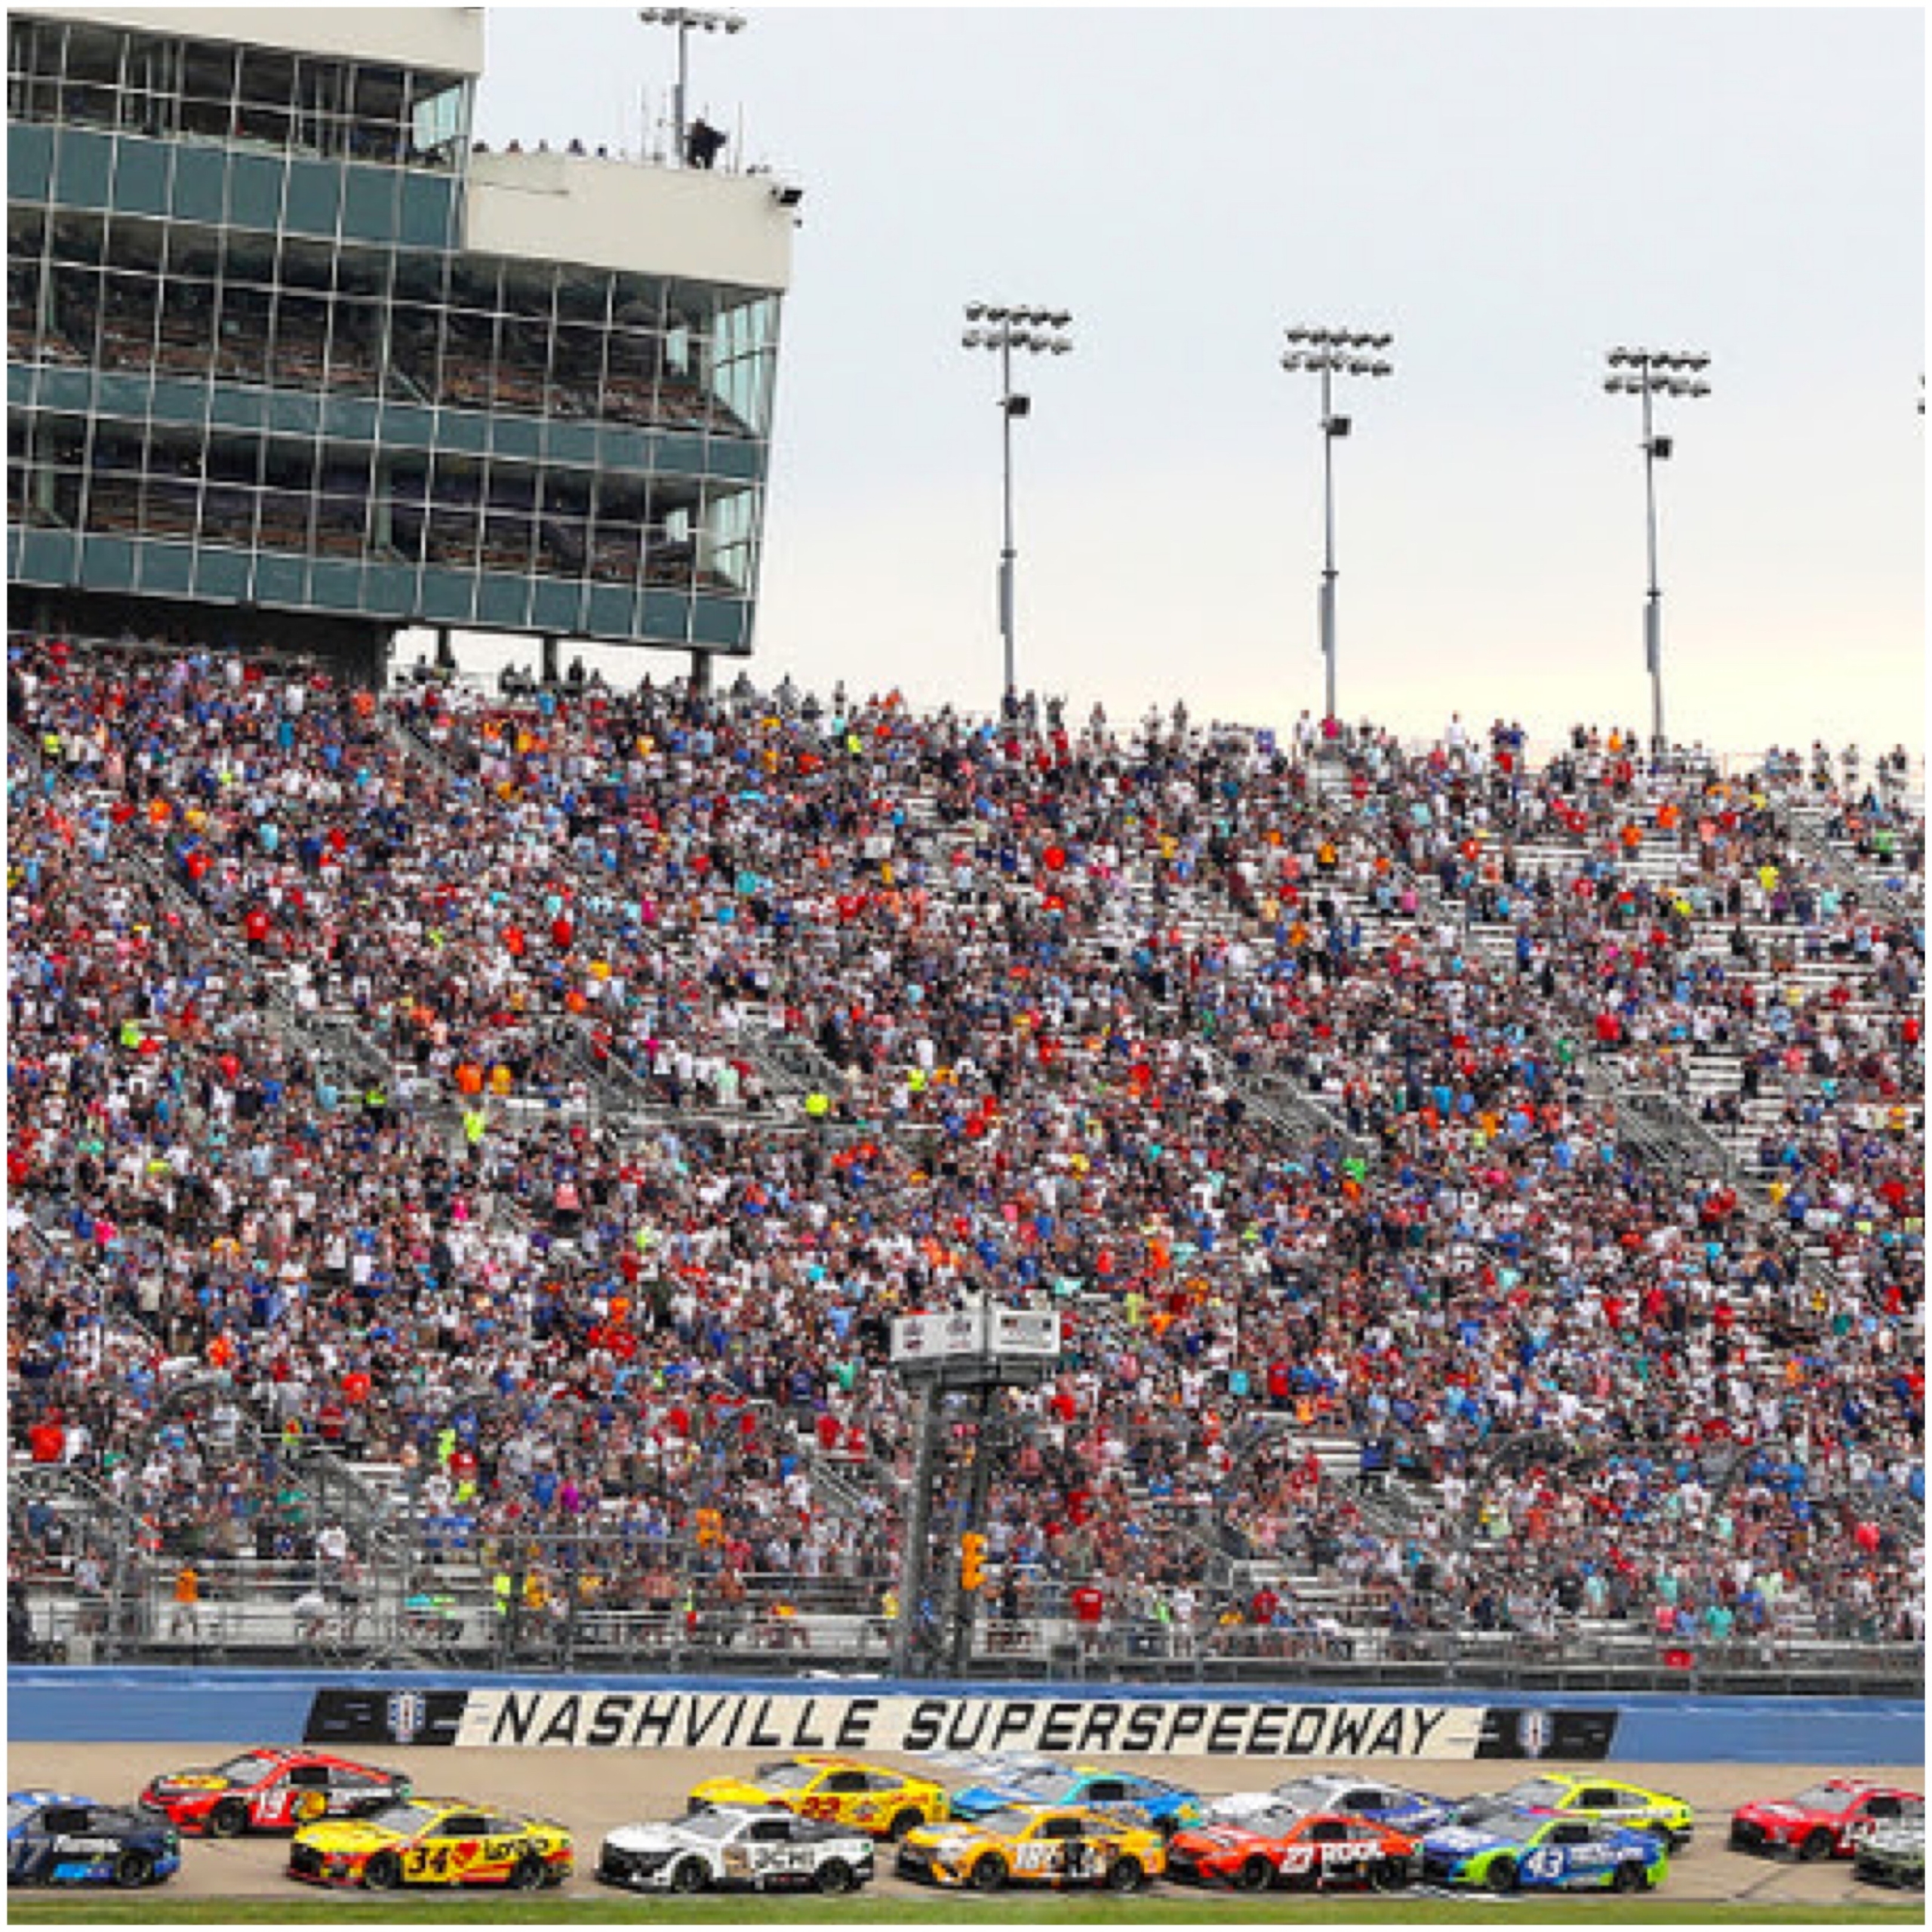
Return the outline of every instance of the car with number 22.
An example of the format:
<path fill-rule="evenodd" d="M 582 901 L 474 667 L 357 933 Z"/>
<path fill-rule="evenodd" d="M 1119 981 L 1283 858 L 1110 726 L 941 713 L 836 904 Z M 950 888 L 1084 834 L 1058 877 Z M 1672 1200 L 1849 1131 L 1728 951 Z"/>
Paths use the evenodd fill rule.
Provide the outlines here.
<path fill-rule="evenodd" d="M 573 1869 L 573 1841 L 565 1828 L 551 1822 L 503 1813 L 463 1800 L 414 1798 L 392 1805 L 367 1819 L 328 1820 L 303 1827 L 294 1836 L 287 1869 L 291 1877 L 326 1885 L 385 1891 L 408 1884 L 451 1887 L 493 1885 L 518 1890 L 561 1885 Z"/>
<path fill-rule="evenodd" d="M 900 1838 L 918 1826 L 943 1820 L 949 1815 L 949 1796 L 943 1786 L 888 1768 L 830 1755 L 804 1755 L 763 1764 L 746 1780 L 721 1776 L 697 1784 L 689 1794 L 689 1807 L 694 1810 L 709 1807 L 755 1807 L 777 1805 L 816 1821 L 855 1826 L 875 1838 Z"/>
<path fill-rule="evenodd" d="M 621 1826 L 605 1838 L 595 1875 L 603 1883 L 633 1890 L 689 1894 L 723 1890 L 811 1889 L 829 1895 L 845 1894 L 871 1881 L 875 1873 L 874 1841 L 855 1827 L 817 1822 L 780 1807 L 740 1810 L 720 1807 L 693 1813 L 680 1820 Z"/>

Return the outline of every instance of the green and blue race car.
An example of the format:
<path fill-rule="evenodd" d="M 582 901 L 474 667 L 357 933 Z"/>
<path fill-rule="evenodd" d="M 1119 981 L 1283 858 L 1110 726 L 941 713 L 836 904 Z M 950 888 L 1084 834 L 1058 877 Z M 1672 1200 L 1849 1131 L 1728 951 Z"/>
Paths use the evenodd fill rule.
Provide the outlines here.
<path fill-rule="evenodd" d="M 1466 1814 L 1464 1821 L 1429 1833 L 1423 1839 L 1416 1875 L 1423 1883 L 1510 1893 L 1522 1889 L 1607 1889 L 1627 1892 L 1655 1888 L 1668 1873 L 1669 1854 L 1662 1840 L 1644 1832 L 1541 1810 L 1500 1807 Z"/>

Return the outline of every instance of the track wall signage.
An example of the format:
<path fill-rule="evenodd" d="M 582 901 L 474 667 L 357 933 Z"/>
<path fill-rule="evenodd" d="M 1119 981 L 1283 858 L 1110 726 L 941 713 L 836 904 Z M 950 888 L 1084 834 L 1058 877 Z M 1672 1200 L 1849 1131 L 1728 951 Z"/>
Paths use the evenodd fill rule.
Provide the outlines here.
<path fill-rule="evenodd" d="M 308 1742 L 585 1749 L 915 1753 L 942 1750 L 1033 1752 L 1082 1758 L 1104 1752 L 1204 1757 L 1412 1760 L 1521 1758 L 1602 1758 L 1610 1754 L 1618 1727 L 1617 1712 L 1387 1703 L 1272 1703 L 1257 1701 L 837 1694 L 819 1696 L 680 1690 L 488 1690 L 325 1689 L 317 1691 L 306 1728 Z"/>

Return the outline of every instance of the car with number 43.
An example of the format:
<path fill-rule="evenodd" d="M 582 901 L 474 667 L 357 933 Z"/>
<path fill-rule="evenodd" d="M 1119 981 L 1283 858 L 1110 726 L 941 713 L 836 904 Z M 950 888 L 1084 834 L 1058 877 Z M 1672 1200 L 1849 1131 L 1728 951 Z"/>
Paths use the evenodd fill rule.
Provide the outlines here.
<path fill-rule="evenodd" d="M 401 1774 L 307 1749 L 261 1746 L 209 1769 L 193 1769 L 155 1776 L 142 1792 L 138 1801 L 145 1810 L 162 1814 L 181 1829 L 225 1838 L 250 1832 L 287 1832 L 327 1817 L 351 1817 L 370 1814 L 411 1795 L 411 1780 Z"/>
<path fill-rule="evenodd" d="M 1592 1775 L 1550 1771 L 1529 1778 L 1504 1792 L 1464 1801 L 1456 1810 L 1457 1822 L 1468 1823 L 1477 1812 L 1501 1807 L 1556 1812 L 1570 1818 L 1616 1825 L 1641 1831 L 1662 1839 L 1672 1852 L 1681 1851 L 1690 1844 L 1696 1827 L 1693 1807 L 1682 1798 Z"/>
<path fill-rule="evenodd" d="M 1907 1814 L 1909 1807 L 1917 1806 L 1922 1820 L 1924 1800 L 1921 1794 L 1860 1779 L 1838 1777 L 1809 1787 L 1789 1799 L 1755 1801 L 1740 1807 L 1733 1815 L 1728 1840 L 1733 1850 L 1770 1854 L 1789 1854 L 1807 1861 L 1854 1856 L 1857 1844 Z"/>
<path fill-rule="evenodd" d="M 406 1885 L 448 1887 L 494 1885 L 515 1890 L 534 1890 L 561 1884 L 572 1870 L 574 1852 L 571 1834 L 559 1824 L 497 1810 L 460 1799 L 414 1798 L 395 1804 L 368 1818 L 324 1821 L 299 1829 L 292 1843 L 287 1870 L 291 1877 L 326 1885 L 385 1891 Z"/>
<path fill-rule="evenodd" d="M 804 1755 L 761 1765 L 749 1780 L 722 1777 L 702 1782 L 688 1795 L 693 1811 L 709 1807 L 756 1807 L 777 1805 L 812 1820 L 856 1827 L 874 1837 L 899 1839 L 917 1826 L 947 1818 L 950 1804 L 946 1789 L 935 1782 L 844 1757 Z"/>
<path fill-rule="evenodd" d="M 1121 1893 L 1134 1892 L 1166 1871 L 1165 1836 L 1138 1817 L 1092 1807 L 1017 1806 L 989 1814 L 974 1822 L 958 1820 L 914 1830 L 900 1842 L 895 1868 L 900 1876 L 951 1887 L 997 1892 L 1010 1883 L 1066 1888 L 1091 1887 Z"/>
<path fill-rule="evenodd" d="M 35 1789 L 8 1794 L 8 1884 L 10 1887 L 108 1885 L 131 1890 L 165 1881 L 178 1870 L 181 1863 L 180 1835 L 174 1826 L 131 1807 L 106 1805 L 88 1797 Z"/>
<path fill-rule="evenodd" d="M 875 1874 L 874 1841 L 855 1827 L 818 1822 L 778 1807 L 761 1809 L 712 1808 L 672 1822 L 621 1826 L 604 1840 L 595 1876 L 603 1883 L 634 1890 L 688 1894 L 721 1890 L 811 1889 L 829 1895 L 844 1894 L 870 1882 Z"/>
<path fill-rule="evenodd" d="M 1643 1831 L 1544 1810 L 1501 1807 L 1465 1814 L 1465 1822 L 1438 1829 L 1423 1837 L 1417 1875 L 1423 1882 L 1508 1894 L 1525 1889 L 1606 1889 L 1627 1892 L 1654 1888 L 1667 1876 L 1669 1853 L 1663 1839 Z"/>
<path fill-rule="evenodd" d="M 1238 1821 L 1213 1822 L 1178 1832 L 1168 1844 L 1168 1877 L 1175 1880 L 1222 1884 L 1250 1892 L 1269 1889 L 1314 1890 L 1337 1884 L 1392 1890 L 1407 1884 L 1417 1842 L 1414 1837 L 1367 1819 L 1330 1812 L 1304 1812 L 1284 1804 L 1247 1814 Z"/>

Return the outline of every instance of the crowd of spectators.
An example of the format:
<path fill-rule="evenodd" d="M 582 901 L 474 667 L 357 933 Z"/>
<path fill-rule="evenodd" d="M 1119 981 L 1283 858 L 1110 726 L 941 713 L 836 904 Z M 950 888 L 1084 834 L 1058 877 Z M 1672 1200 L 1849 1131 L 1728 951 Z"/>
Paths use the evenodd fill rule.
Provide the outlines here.
<path fill-rule="evenodd" d="M 508 694 L 428 678 L 383 695 L 222 654 L 108 649 L 18 638 L 10 646 L 10 1371 L 14 1454 L 69 1466 L 151 1527 L 158 1558 L 286 1553 L 306 1534 L 296 1453 L 315 1445 L 401 1470 L 424 1540 L 454 1558 L 520 1537 L 595 1534 L 627 1590 L 666 1576 L 891 1578 L 912 1453 L 910 1405 L 887 1359 L 891 1318 L 983 1294 L 1058 1306 L 1068 1342 L 1059 1374 L 1010 1396 L 988 1527 L 1001 1600 L 1017 1617 L 1097 1587 L 1149 1623 L 1240 1619 L 1319 1635 L 1297 1578 L 1385 1629 L 1560 1632 L 1591 1617 L 1687 1644 L 1795 1625 L 1877 1640 L 1922 1629 L 1923 820 L 1902 765 L 1773 752 L 1748 770 L 1644 755 L 1628 733 L 1586 730 L 1542 759 L 1506 724 L 1407 749 L 1386 731 L 1068 724 L 1061 705 L 984 721 L 877 698 L 583 684 Z M 1746 1144 L 1741 1162 L 1643 1158 L 1621 1124 L 1624 1095 L 1641 1086 Z M 1339 1483 L 1315 1444 L 1363 1444 L 1387 1490 Z"/>

